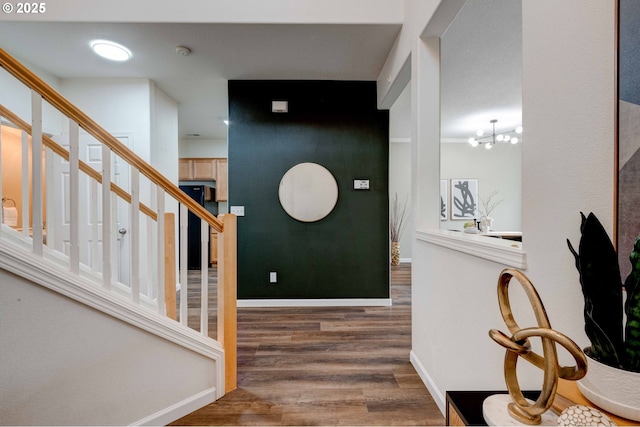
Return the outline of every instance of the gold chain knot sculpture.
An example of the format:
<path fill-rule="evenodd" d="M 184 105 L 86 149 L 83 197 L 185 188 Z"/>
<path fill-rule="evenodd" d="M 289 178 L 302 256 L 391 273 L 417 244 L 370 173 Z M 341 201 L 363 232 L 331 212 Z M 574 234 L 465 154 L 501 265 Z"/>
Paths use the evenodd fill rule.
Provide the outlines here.
<path fill-rule="evenodd" d="M 489 331 L 489 335 L 493 340 L 506 349 L 504 364 L 505 379 L 510 396 L 513 401 L 508 406 L 509 414 L 517 420 L 526 424 L 535 425 L 540 424 L 542 415 L 550 408 L 554 400 L 558 384 L 558 378 L 570 380 L 579 380 L 585 376 L 587 369 L 587 361 L 585 355 L 575 342 L 563 334 L 552 329 L 542 302 L 536 290 L 528 278 L 518 270 L 506 269 L 501 272 L 498 282 L 498 300 L 502 316 L 512 337 L 494 329 Z M 519 356 L 523 358 L 537 367 L 543 369 L 544 375 L 542 390 L 538 399 L 532 404 L 525 399 L 518 383 L 516 367 Z M 510 304 L 508 290 L 509 284 L 512 278 L 516 279 L 524 289 L 534 312 L 538 324 L 537 327 L 521 328 L 514 319 Z M 575 358 L 576 366 L 570 367 L 559 367 L 556 349 L 556 343 L 565 348 Z M 532 351 L 529 338 L 540 337 L 542 341 L 543 357 Z"/>

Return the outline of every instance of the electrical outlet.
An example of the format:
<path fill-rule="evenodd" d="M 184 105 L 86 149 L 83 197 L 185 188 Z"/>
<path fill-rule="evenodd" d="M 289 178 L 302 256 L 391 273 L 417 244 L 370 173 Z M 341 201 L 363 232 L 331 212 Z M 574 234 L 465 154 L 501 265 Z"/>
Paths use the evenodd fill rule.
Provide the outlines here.
<path fill-rule="evenodd" d="M 270 272 L 269 275 L 269 282 L 272 283 L 277 283 L 277 272 Z"/>

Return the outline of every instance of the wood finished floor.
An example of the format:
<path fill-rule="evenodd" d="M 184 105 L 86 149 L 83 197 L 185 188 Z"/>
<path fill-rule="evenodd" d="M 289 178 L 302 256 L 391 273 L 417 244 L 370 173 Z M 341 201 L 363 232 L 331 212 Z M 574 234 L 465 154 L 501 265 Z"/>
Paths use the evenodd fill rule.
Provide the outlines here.
<path fill-rule="evenodd" d="M 409 361 L 411 342 L 411 307 L 410 264 L 391 268 L 391 289 L 393 307 L 293 308 L 238 308 L 238 388 L 217 401 L 176 421 L 172 425 L 391 425 L 444 425 L 444 418 Z M 189 292 L 190 308 L 199 305 L 199 301 L 193 301 Z"/>

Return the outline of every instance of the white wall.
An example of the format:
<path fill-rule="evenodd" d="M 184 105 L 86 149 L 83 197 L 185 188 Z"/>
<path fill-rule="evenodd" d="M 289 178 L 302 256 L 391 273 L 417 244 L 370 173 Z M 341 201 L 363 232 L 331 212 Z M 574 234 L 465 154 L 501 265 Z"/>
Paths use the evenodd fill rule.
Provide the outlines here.
<path fill-rule="evenodd" d="M 216 383 L 215 361 L 118 320 L 16 276 L 4 270 L 0 270 L 0 280 L 2 284 L 0 335 L 0 376 L 2 383 L 0 390 L 0 411 L 3 425 L 130 425 L 215 387 Z M 169 421 L 160 417 L 156 423 L 165 423 Z"/>
<path fill-rule="evenodd" d="M 31 91 L 3 68 L 0 67 L 0 103 L 14 113 L 31 125 L 32 104 L 31 99 Z M 45 102 L 43 105 L 43 120 L 42 124 L 44 133 L 49 134 L 56 135 L 61 133 L 61 119 L 62 115 L 55 109 Z M 60 80 L 54 76 L 33 65 L 20 61 L 28 68 L 53 88 L 60 91 Z"/>
<path fill-rule="evenodd" d="M 583 344 L 588 344 L 583 331 L 582 296 L 573 257 L 566 248 L 566 237 L 575 243 L 579 241 L 580 211 L 596 213 L 611 236 L 614 222 L 615 130 L 615 3 L 607 1 L 585 3 L 575 0 L 561 2 L 526 0 L 523 4 L 523 122 L 530 145 L 523 145 L 523 233 L 527 237 L 525 241 L 530 276 L 542 291 L 547 291 L 551 296 L 545 301 L 552 323 Z"/>
<path fill-rule="evenodd" d="M 227 140 L 199 139 L 181 139 L 179 145 L 179 158 L 227 158 L 228 156 Z"/>
<path fill-rule="evenodd" d="M 410 142 L 397 142 L 391 141 L 389 149 L 389 201 L 390 213 L 393 208 L 394 200 L 396 196 L 400 210 L 406 201 L 406 215 L 404 221 L 407 225 L 403 234 L 400 240 L 400 257 L 402 262 L 406 262 L 412 258 L 412 236 L 411 196 L 411 146 Z"/>
<path fill-rule="evenodd" d="M 403 262 L 412 259 L 412 241 L 411 188 L 411 88 L 409 83 L 389 110 L 389 133 L 390 137 L 389 156 L 389 187 L 390 211 L 396 194 L 401 207 L 405 200 L 407 200 L 407 215 L 405 220 L 407 225 L 400 241 L 400 257 Z"/>
<path fill-rule="evenodd" d="M 377 81 L 379 108 L 390 108 L 410 80 L 411 73 L 407 65 L 415 47 L 417 39 L 422 33 L 428 21 L 440 4 L 441 0 L 404 0 L 404 9 L 403 26 L 393 46 Z"/>
<path fill-rule="evenodd" d="M 101 126 L 111 133 L 129 133 L 133 135 L 133 144 L 130 148 L 145 161 L 150 162 L 151 158 L 151 104 L 153 83 L 147 79 L 64 79 L 61 83 L 61 91 L 66 98 L 86 113 Z"/>
<path fill-rule="evenodd" d="M 389 109 L 389 132 L 390 140 L 410 140 L 412 127 L 411 120 L 411 82 L 409 82 Z"/>
<path fill-rule="evenodd" d="M 151 131 L 150 154 L 151 164 L 166 177 L 174 183 L 178 183 L 178 107 L 176 102 L 160 90 L 154 84 L 152 88 L 151 109 Z"/>
<path fill-rule="evenodd" d="M 582 347 L 588 344 L 583 328 L 582 297 L 573 259 L 566 246 L 566 238 L 579 241 L 579 211 L 595 211 L 611 233 L 613 223 L 615 60 L 615 3 L 606 1 L 588 2 L 579 1 L 523 0 L 523 125 L 527 131 L 527 141 L 522 147 L 523 192 L 522 225 L 527 263 L 526 273 L 538 289 L 553 327 L 571 337 Z M 414 240 L 413 253 L 412 361 L 443 409 L 445 391 L 453 389 L 505 389 L 502 367 L 504 351 L 486 335 L 490 327 L 505 330 L 496 299 L 496 280 L 505 265 L 420 240 Z M 411 52 L 412 70 L 414 157 L 414 213 L 421 216 L 414 221 L 419 228 L 438 229 L 438 220 L 430 212 L 435 209 L 438 180 L 432 170 L 438 170 L 439 149 L 438 114 L 438 40 L 414 41 Z M 527 301 L 520 295 L 511 303 L 521 326 L 536 326 Z M 522 388 L 540 387 L 541 374 L 531 369 L 520 373 Z M 406 58 L 390 58 L 384 69 L 398 69 Z M 384 89 L 382 81 L 386 76 L 381 74 L 378 87 Z M 404 12 L 413 15 L 419 8 Z M 425 26 L 431 16 L 423 16 Z"/>
<path fill-rule="evenodd" d="M 449 180 L 460 178 L 467 178 L 478 179 L 479 198 L 485 199 L 494 191 L 498 191 L 497 195 L 492 198 L 493 201 L 503 200 L 490 215 L 494 220 L 492 229 L 498 231 L 521 231 L 522 203 L 522 175 L 521 150 L 522 144 L 497 144 L 490 150 L 486 150 L 481 146 L 473 148 L 467 143 L 443 143 L 440 148 L 440 162 L 441 178 Z M 465 221 L 448 220 L 440 222 L 442 229 L 461 230 Z"/>

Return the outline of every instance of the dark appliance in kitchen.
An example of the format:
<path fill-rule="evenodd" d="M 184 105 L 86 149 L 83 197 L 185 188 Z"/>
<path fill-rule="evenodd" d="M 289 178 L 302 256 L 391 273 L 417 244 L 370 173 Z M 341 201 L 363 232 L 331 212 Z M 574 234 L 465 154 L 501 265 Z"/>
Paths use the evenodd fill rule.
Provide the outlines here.
<path fill-rule="evenodd" d="M 201 266 L 201 220 L 194 214 L 190 212 L 188 214 L 187 245 L 188 249 L 187 256 L 187 267 L 191 270 L 200 270 Z M 180 189 L 184 192 L 191 198 L 206 209 L 212 214 L 217 216 L 217 204 L 215 201 L 215 188 L 204 186 L 206 185 L 180 185 Z"/>

